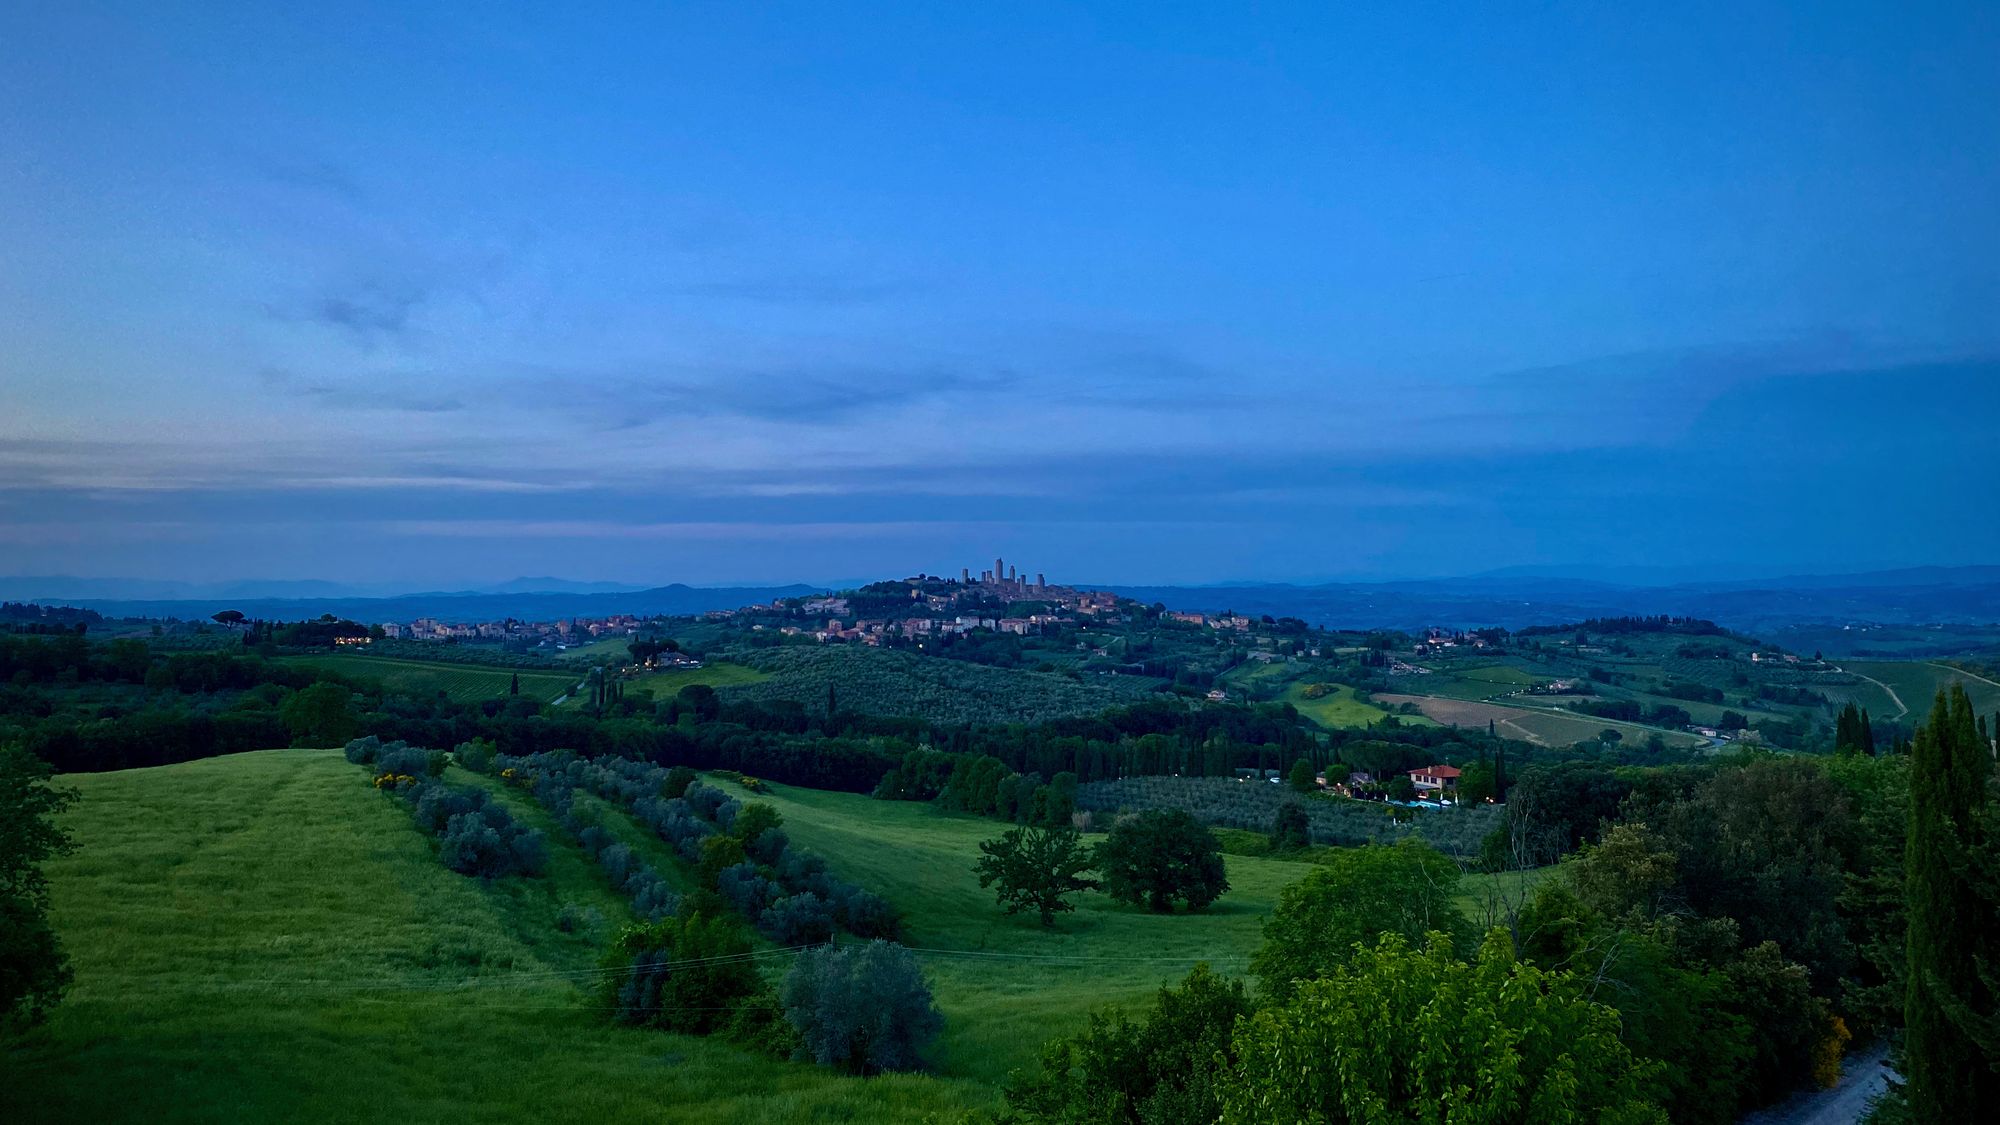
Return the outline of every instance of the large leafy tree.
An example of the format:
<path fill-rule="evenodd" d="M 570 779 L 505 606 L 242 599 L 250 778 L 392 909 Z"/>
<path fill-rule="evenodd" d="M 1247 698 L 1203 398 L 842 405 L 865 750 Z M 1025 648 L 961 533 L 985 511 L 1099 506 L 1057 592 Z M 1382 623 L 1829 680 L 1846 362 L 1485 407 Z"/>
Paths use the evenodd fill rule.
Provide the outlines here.
<path fill-rule="evenodd" d="M 1031 826 L 1013 829 L 997 839 L 981 842 L 982 858 L 974 865 L 982 887 L 995 887 L 997 899 L 1009 915 L 1033 909 L 1043 926 L 1052 926 L 1057 913 L 1075 910 L 1068 898 L 1099 885 L 1097 881 L 1082 875 L 1094 863 L 1090 852 L 1083 844 L 1075 828 Z"/>
<path fill-rule="evenodd" d="M 1170 912 L 1176 900 L 1184 901 L 1190 911 L 1202 910 L 1229 889 L 1220 847 L 1212 831 L 1182 808 L 1149 810 L 1120 820 L 1097 850 L 1096 865 L 1103 877 L 1105 890 L 1115 899 L 1161 912 Z"/>
<path fill-rule="evenodd" d="M 1674 1121 L 1683 1125 L 1727 1125 L 1736 1119 L 1744 1094 L 1744 1071 L 1752 1056 L 1749 1025 L 1728 1002 L 1731 983 L 1723 974 L 1678 965 L 1673 942 L 1675 927 L 1669 924 L 1616 925 L 1586 904 L 1571 887 L 1577 864 L 1567 865 L 1564 877 L 1544 879 L 1519 915 L 1520 957 L 1545 969 L 1569 971 L 1584 983 L 1584 997 L 1615 1007 L 1621 1016 L 1621 1038 L 1635 1055 L 1668 1063 L 1657 1071 L 1657 1094 Z M 1613 847 L 1614 832 L 1596 854 Z"/>
<path fill-rule="evenodd" d="M 2000 1113 L 2000 1075 L 1981 1049 L 1980 1040 L 1996 1013 L 1996 979 L 1980 971 L 1982 965 L 2000 966 L 2000 926 L 1991 914 L 1993 899 L 1979 893 L 1979 853 L 1992 759 L 1962 686 L 1954 685 L 1949 695 L 1938 693 L 1927 723 L 1917 732 L 1911 752 L 1909 825 L 1906 848 L 1907 976 L 1904 1043 L 1908 1101 L 1914 1121 L 1974 1121 Z"/>
<path fill-rule="evenodd" d="M 1297 801 L 1287 800 L 1279 808 L 1274 818 L 1269 840 L 1272 851 L 1295 851 L 1306 847 L 1310 842 L 1310 823 L 1305 809 Z"/>
<path fill-rule="evenodd" d="M 341 684 L 321 681 L 299 690 L 280 706 L 280 717 L 292 735 L 294 745 L 315 747 L 344 745 L 359 733 L 360 725 L 353 708 L 353 692 Z"/>
<path fill-rule="evenodd" d="M 49 786 L 50 768 L 36 757 L 19 747 L 0 746 L 0 1027 L 38 1023 L 59 1000 L 73 976 L 47 917 L 48 885 L 40 866 L 47 860 L 72 850 L 72 840 L 54 818 L 75 799 L 75 792 Z"/>
<path fill-rule="evenodd" d="M 1453 899 L 1460 874 L 1455 862 L 1422 842 L 1406 839 L 1392 846 L 1377 845 L 1337 850 L 1328 861 L 1282 891 L 1279 904 L 1264 926 L 1264 942 L 1250 964 L 1266 995 L 1282 1000 L 1290 996 L 1298 981 L 1329 977 L 1352 956 L 1356 945 L 1371 943 L 1382 933 L 1397 933 L 1410 942 L 1422 941 L 1430 931 L 1440 931 L 1469 946 L 1472 933 Z"/>
<path fill-rule="evenodd" d="M 1240 1025 L 1233 1041 L 1238 1062 L 1221 1087 L 1222 1121 L 1230 1125 L 1293 1125 L 1298 1122 L 1475 1121 L 1495 1125 L 1567 1121 L 1619 1125 L 1663 1125 L 1668 1118 L 1645 1094 L 1653 1067 L 1636 1059 L 1620 1039 L 1618 1013 L 1584 998 L 1577 978 L 1518 962 L 1503 931 L 1494 930 L 1472 964 L 1457 959 L 1448 936 L 1433 933 L 1420 953 L 1399 934 L 1385 935 L 1376 946 L 1359 951 L 1328 979 L 1301 983 L 1283 1005 L 1263 1010 Z"/>

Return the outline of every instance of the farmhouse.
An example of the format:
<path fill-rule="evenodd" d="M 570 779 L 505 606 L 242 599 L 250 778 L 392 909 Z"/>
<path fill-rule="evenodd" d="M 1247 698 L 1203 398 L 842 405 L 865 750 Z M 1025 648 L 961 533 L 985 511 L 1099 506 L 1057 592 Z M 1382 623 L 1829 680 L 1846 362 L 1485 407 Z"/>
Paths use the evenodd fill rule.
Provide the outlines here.
<path fill-rule="evenodd" d="M 1420 795 L 1441 796 L 1445 794 L 1455 793 L 1461 770 L 1447 765 L 1432 765 L 1408 771 L 1410 777 Z"/>

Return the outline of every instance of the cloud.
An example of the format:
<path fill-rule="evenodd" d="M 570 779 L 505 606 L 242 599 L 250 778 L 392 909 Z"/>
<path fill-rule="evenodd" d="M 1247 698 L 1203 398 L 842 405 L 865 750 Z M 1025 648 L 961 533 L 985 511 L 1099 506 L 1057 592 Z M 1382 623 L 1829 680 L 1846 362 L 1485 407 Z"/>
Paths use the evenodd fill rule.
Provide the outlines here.
<path fill-rule="evenodd" d="M 1007 392 L 1020 382 L 1012 372 L 971 373 L 941 370 L 912 370 L 832 367 L 828 368 L 774 368 L 678 374 L 587 374 L 576 372 L 549 372 L 503 384 L 499 399 L 514 407 L 557 410 L 604 429 L 633 429 L 664 420 L 726 417 L 787 424 L 834 425 L 924 402 L 985 396 Z"/>
<path fill-rule="evenodd" d="M 433 414 L 455 412 L 467 409 L 464 399 L 452 393 L 415 393 L 394 388 L 353 383 L 345 385 L 327 380 L 302 380 L 282 370 L 268 369 L 261 376 L 262 382 L 273 389 L 330 407 L 341 409 Z"/>
<path fill-rule="evenodd" d="M 827 277 L 771 277 L 693 282 L 667 286 L 661 291 L 670 296 L 776 304 L 841 305 L 872 303 L 923 292 L 928 288 L 911 282 L 891 281 L 859 281 Z"/>
<path fill-rule="evenodd" d="M 819 521 L 752 522 L 742 521 L 658 521 L 467 519 L 384 521 L 380 530 L 398 536 L 489 539 L 553 538 L 560 539 L 683 540 L 759 543 L 833 539 L 867 539 L 884 536 L 991 528 L 1004 523 L 964 519 L 841 522 Z"/>
<path fill-rule="evenodd" d="M 331 161 L 284 161 L 267 163 L 262 169 L 266 177 L 279 184 L 332 196 L 350 204 L 359 205 L 367 199 L 366 193 L 348 169 Z"/>

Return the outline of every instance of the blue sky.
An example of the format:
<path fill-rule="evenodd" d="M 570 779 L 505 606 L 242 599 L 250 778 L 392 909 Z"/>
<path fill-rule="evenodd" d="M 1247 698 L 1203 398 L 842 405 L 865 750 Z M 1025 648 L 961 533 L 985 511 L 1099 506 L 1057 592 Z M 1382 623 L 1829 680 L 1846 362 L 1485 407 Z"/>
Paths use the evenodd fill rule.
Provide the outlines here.
<path fill-rule="evenodd" d="M 0 572 L 463 584 L 545 573 L 640 582 L 818 580 L 955 568 L 1004 553 L 1060 577 L 1152 582 L 1438 575 L 1523 565 L 1666 566 L 1757 572 L 2000 561 L 2000 17 L 1991 4 L 1601 5 L 518 5 L 75 5 L 17 5 L 0 17 Z"/>

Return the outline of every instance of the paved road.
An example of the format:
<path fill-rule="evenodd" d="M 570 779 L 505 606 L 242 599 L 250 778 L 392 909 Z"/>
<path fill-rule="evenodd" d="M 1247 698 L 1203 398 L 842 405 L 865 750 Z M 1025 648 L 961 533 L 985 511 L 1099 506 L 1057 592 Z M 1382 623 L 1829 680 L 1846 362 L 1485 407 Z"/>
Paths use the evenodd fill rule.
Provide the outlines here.
<path fill-rule="evenodd" d="M 1775 1106 L 1744 1116 L 1738 1125 L 1850 1125 L 1859 1121 L 1873 1098 L 1885 1091 L 1891 1072 L 1887 1067 L 1887 1046 L 1879 1044 L 1869 1050 L 1846 1058 L 1840 1082 L 1831 1089 L 1802 1093 Z"/>

